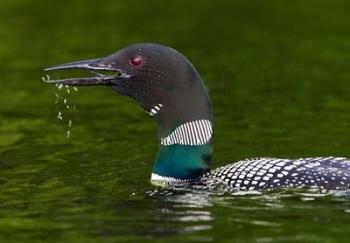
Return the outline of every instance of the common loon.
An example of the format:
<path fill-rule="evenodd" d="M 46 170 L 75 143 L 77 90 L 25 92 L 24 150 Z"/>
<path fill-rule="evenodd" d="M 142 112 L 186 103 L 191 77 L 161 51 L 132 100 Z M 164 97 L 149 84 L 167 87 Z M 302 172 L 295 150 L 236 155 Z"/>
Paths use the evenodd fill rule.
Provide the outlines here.
<path fill-rule="evenodd" d="M 46 83 L 76 86 L 104 85 L 112 88 L 122 95 L 130 97 L 138 103 L 156 122 L 159 136 L 159 152 L 152 171 L 151 182 L 158 185 L 173 185 L 196 182 L 205 183 L 219 182 L 230 188 L 240 190 L 254 190 L 289 187 L 323 188 L 328 189 L 350 189 L 350 160 L 346 158 L 334 157 L 305 158 L 301 159 L 257 158 L 244 160 L 218 168 L 210 171 L 210 165 L 213 152 L 213 143 L 214 131 L 211 105 L 207 91 L 198 72 L 187 58 L 172 48 L 156 44 L 134 44 L 118 51 L 112 55 L 102 58 L 69 63 L 46 68 L 45 71 L 74 69 L 82 69 L 92 72 L 95 76 L 55 80 L 43 79 Z M 109 74 L 102 73 L 109 70 Z"/>

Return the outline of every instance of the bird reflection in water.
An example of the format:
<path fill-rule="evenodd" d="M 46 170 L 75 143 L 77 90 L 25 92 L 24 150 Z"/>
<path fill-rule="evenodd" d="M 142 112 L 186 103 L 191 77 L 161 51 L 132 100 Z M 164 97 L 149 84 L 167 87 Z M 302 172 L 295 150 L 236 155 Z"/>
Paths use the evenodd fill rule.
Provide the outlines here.
<path fill-rule="evenodd" d="M 194 191 L 183 191 L 185 190 L 178 191 L 175 189 L 157 189 L 159 190 L 147 191 L 146 196 L 156 201 L 160 205 L 159 209 L 154 209 L 154 220 L 159 223 L 159 227 L 153 232 L 157 235 L 170 236 L 191 233 L 191 240 L 212 241 L 210 233 L 213 227 L 213 222 L 214 218 L 209 210 L 213 205 L 211 201 L 209 193 L 197 193 Z M 196 236 L 195 232 L 201 232 L 201 235 Z M 204 231 L 208 232 L 207 237 Z M 194 236 L 197 239 L 193 239 Z"/>

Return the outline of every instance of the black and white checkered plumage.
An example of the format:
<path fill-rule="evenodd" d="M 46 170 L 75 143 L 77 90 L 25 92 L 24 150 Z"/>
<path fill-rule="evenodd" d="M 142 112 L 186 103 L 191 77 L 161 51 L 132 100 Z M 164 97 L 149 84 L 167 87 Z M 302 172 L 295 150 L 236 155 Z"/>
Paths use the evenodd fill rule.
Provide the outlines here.
<path fill-rule="evenodd" d="M 249 159 L 241 161 L 218 168 L 207 173 L 201 177 L 201 181 L 205 183 L 215 181 L 219 181 L 233 188 L 240 190 L 254 190 L 291 187 L 298 188 L 309 187 L 313 187 L 329 189 L 350 189 L 350 160 L 345 158 L 337 157 L 318 157 L 316 158 L 306 158 L 293 160 L 289 159 L 267 158 L 261 158 Z"/>

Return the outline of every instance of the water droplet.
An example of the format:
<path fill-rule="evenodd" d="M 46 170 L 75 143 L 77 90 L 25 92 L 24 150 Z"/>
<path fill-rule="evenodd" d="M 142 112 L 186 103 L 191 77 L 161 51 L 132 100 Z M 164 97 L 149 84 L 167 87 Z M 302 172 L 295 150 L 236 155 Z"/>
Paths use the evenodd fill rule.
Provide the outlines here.
<path fill-rule="evenodd" d="M 59 111 L 57 117 L 58 119 L 62 120 L 63 119 L 62 112 Z"/>
<path fill-rule="evenodd" d="M 75 95 L 70 91 L 74 90 L 76 93 L 78 90 L 78 88 L 62 84 L 56 84 L 56 88 L 63 89 L 55 93 L 55 103 L 56 103 L 59 110 L 61 110 L 62 111 L 57 111 L 57 118 L 62 121 L 66 122 L 66 127 L 65 131 L 67 139 L 68 138 L 70 138 L 72 125 L 72 121 L 70 118 L 70 109 L 76 109 L 76 105 L 75 104 L 71 104 L 71 99 L 70 95 Z M 63 115 L 64 112 L 64 117 Z"/>
<path fill-rule="evenodd" d="M 65 85 L 67 93 L 69 94 L 70 92 L 69 86 L 67 85 Z"/>
<path fill-rule="evenodd" d="M 59 102 L 60 98 L 60 94 L 56 93 L 55 94 L 55 99 L 54 103 L 57 104 Z"/>

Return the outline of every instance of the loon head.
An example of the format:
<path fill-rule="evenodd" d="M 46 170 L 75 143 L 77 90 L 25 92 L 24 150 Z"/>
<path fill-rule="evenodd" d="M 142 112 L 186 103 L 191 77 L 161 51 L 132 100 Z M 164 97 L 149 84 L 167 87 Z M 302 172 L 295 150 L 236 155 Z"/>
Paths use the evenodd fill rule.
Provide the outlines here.
<path fill-rule="evenodd" d="M 163 181 L 189 180 L 197 178 L 209 169 L 212 153 L 213 128 L 211 106 L 207 91 L 198 73 L 191 63 L 181 54 L 172 48 L 156 44 L 135 44 L 122 49 L 107 57 L 89 60 L 68 63 L 47 68 L 44 71 L 75 69 L 83 69 L 93 73 L 94 77 L 87 77 L 51 80 L 43 80 L 48 83 L 76 86 L 83 86 L 104 85 L 110 87 L 122 95 L 130 97 L 135 101 L 156 120 L 159 136 L 160 150 L 153 169 L 152 179 L 156 181 Z"/>

